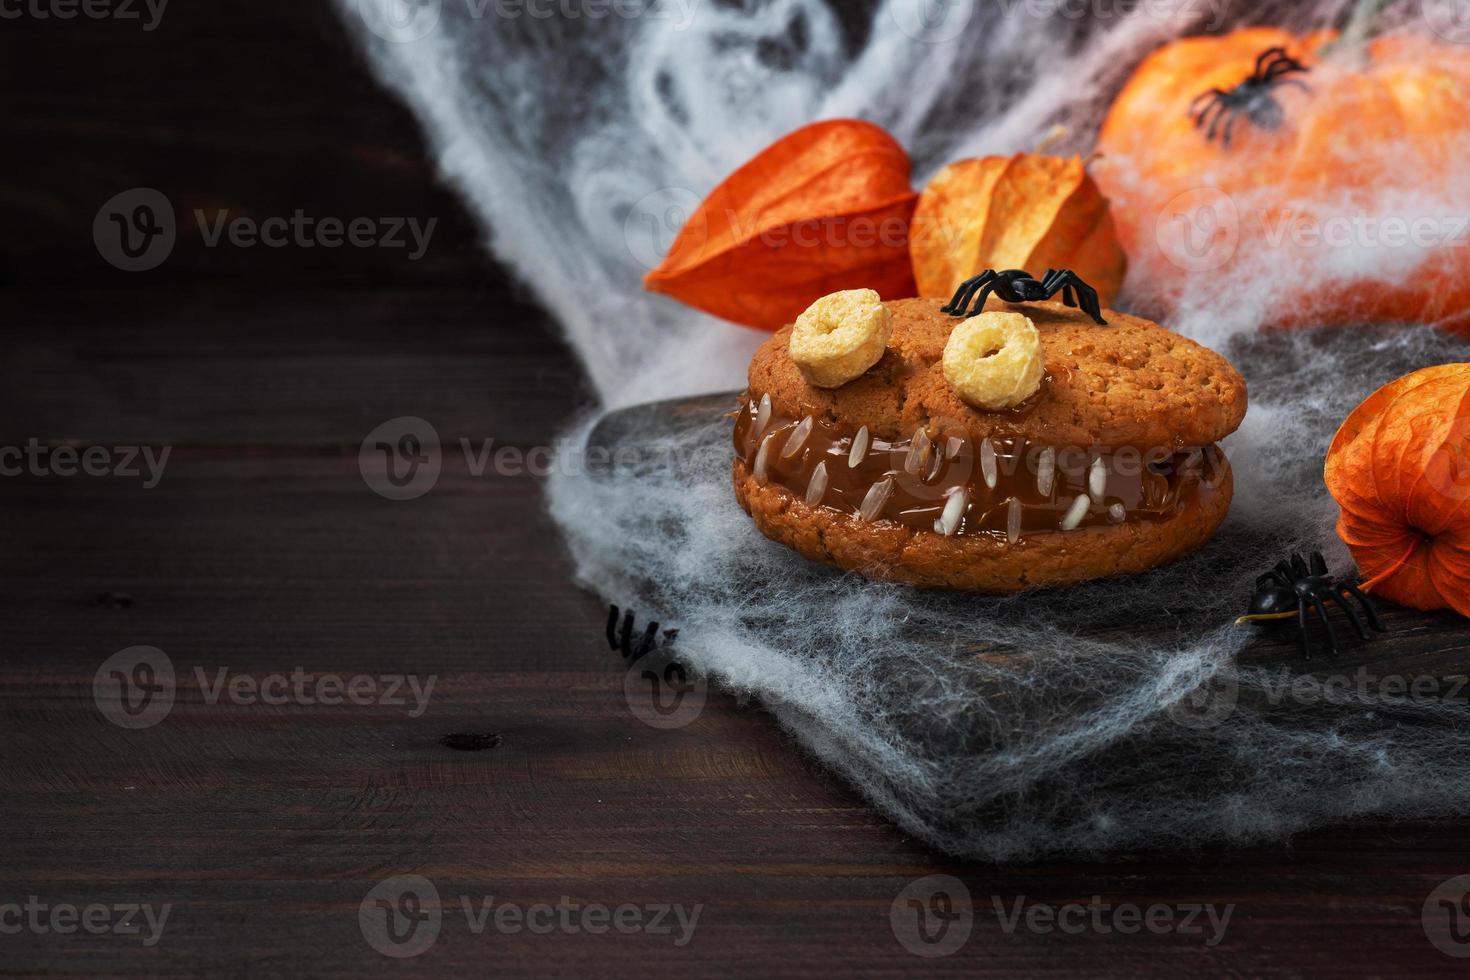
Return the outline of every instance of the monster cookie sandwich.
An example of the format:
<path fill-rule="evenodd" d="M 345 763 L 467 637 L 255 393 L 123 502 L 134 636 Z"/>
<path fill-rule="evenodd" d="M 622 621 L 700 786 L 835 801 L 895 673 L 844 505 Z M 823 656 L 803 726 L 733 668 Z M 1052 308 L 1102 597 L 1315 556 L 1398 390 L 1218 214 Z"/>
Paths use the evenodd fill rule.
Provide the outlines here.
<path fill-rule="evenodd" d="M 1035 280 L 1015 270 L 967 282 L 951 302 L 920 298 L 883 303 L 872 290 L 850 290 L 823 297 L 761 347 L 752 360 L 734 431 L 733 481 L 737 498 L 762 533 L 808 557 L 876 578 L 936 587 L 1001 593 L 1143 571 L 1201 547 L 1223 521 L 1232 495 L 1231 467 L 1215 443 L 1237 428 L 1247 407 L 1242 377 L 1219 355 L 1149 321 L 1098 308 L 1076 276 Z M 1054 286 L 1065 302 L 1034 300 Z M 1072 308 L 1074 284 L 1084 309 Z"/>

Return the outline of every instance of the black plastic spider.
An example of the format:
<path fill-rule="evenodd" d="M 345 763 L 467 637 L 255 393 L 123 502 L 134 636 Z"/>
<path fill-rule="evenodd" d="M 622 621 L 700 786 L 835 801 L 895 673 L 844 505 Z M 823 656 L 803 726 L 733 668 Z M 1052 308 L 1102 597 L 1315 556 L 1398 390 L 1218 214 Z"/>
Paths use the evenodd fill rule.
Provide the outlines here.
<path fill-rule="evenodd" d="M 1292 85 L 1309 90 L 1305 82 L 1284 76 L 1296 73 L 1305 73 L 1311 70 L 1289 55 L 1282 46 L 1265 50 L 1258 56 L 1253 74 L 1229 91 L 1214 88 L 1197 96 L 1191 103 L 1189 112 L 1197 129 L 1209 122 L 1205 137 L 1207 142 L 1214 140 L 1223 119 L 1222 146 L 1229 148 L 1236 119 L 1243 113 L 1254 125 L 1266 130 L 1276 130 L 1284 119 L 1283 109 L 1272 93 L 1274 87 Z"/>
<path fill-rule="evenodd" d="M 623 658 L 635 662 L 642 657 L 658 648 L 657 637 L 659 630 L 659 622 L 648 622 L 636 649 L 633 644 L 633 634 L 635 627 L 635 616 L 633 610 L 628 610 L 623 616 L 619 631 L 619 607 L 615 604 L 610 604 L 606 632 L 606 637 L 612 650 L 621 650 Z M 678 634 L 678 629 L 665 629 L 663 633 L 664 645 L 672 644 Z"/>
<path fill-rule="evenodd" d="M 1238 618 L 1236 623 L 1297 618 L 1298 637 L 1304 656 L 1310 658 L 1313 652 L 1308 632 L 1307 608 L 1310 604 L 1326 630 L 1328 656 L 1336 653 L 1336 635 L 1326 612 L 1325 601 L 1332 600 L 1341 608 L 1363 639 L 1369 639 L 1368 629 L 1348 599 L 1355 598 L 1361 605 L 1368 623 L 1375 632 L 1386 632 L 1367 595 L 1354 583 L 1348 580 L 1337 580 L 1330 576 L 1325 560 L 1319 552 L 1313 552 L 1309 564 L 1294 553 L 1288 561 L 1279 561 L 1273 570 L 1258 577 L 1248 613 Z"/>
<path fill-rule="evenodd" d="M 1007 304 L 1047 300 L 1061 291 L 1064 304 L 1070 307 L 1078 307 L 1100 325 L 1105 325 L 1096 291 L 1070 270 L 1049 269 L 1040 281 L 1024 270 L 1012 269 L 999 272 L 988 270 L 961 283 L 951 300 L 941 311 L 949 315 L 972 317 L 983 311 L 991 291 Z M 973 297 L 973 307 L 966 313 Z"/>

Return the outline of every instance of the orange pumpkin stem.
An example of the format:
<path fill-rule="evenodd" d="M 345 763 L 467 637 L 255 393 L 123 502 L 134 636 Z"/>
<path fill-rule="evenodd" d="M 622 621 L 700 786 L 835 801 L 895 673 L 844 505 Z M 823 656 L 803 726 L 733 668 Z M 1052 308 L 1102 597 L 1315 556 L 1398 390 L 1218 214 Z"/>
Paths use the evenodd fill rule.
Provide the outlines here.
<path fill-rule="evenodd" d="M 1373 31 L 1374 24 L 1386 4 L 1386 0 L 1359 0 L 1338 38 L 1322 48 L 1322 55 L 1346 60 L 1359 65 L 1366 63 L 1368 43 Z"/>
<path fill-rule="evenodd" d="M 1037 154 L 1044 154 L 1067 138 L 1070 134 L 1070 130 L 1064 125 L 1059 123 L 1053 125 L 1039 140 L 1033 152 Z"/>

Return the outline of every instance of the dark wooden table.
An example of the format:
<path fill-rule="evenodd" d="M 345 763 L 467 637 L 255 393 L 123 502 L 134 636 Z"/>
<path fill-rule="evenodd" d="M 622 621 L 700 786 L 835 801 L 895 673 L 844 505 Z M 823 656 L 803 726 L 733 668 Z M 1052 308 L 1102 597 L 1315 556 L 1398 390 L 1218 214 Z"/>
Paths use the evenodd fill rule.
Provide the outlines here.
<path fill-rule="evenodd" d="M 485 975 L 900 974 L 1243 976 L 1446 974 L 1464 965 L 1433 947 L 1420 923 L 1423 904 L 1439 882 L 1470 871 L 1470 820 L 1384 823 L 1303 834 L 1289 845 L 999 867 L 952 863 L 909 841 L 790 742 L 760 709 L 715 692 L 692 724 L 664 731 L 641 722 L 624 692 L 622 664 L 601 639 L 606 607 L 574 586 L 535 476 L 474 475 L 452 451 L 435 488 L 415 501 L 388 501 L 365 484 L 357 455 L 367 432 L 395 416 L 420 415 L 452 446 L 461 438 L 526 449 L 547 443 L 585 400 L 586 382 L 550 326 L 478 249 L 473 223 L 434 176 L 411 119 L 364 73 L 328 4 L 285 0 L 170 5 L 156 31 L 117 19 L 6 19 L 4 29 L 6 171 L 0 273 L 8 338 L 0 355 L 0 447 L 83 448 L 170 447 L 163 477 L 26 475 L 0 477 L 0 964 L 0 974 L 360 974 L 399 966 L 371 944 L 360 919 L 388 922 L 369 894 L 401 874 L 430 878 L 442 903 L 438 939 L 409 964 Z M 385 250 L 210 248 L 184 234 L 166 265 L 139 277 L 106 266 L 91 239 L 92 218 L 110 195 L 138 185 L 159 188 L 177 206 L 252 215 L 413 215 L 441 222 L 422 262 Z M 1098 905 L 1235 906 L 1226 934 L 1077 931 L 1005 926 L 994 908 L 1062 909 Z M 911 882 L 938 873 L 961 878 L 975 909 L 968 943 L 948 958 L 922 959 L 900 943 L 889 913 Z M 435 679 L 428 704 L 325 704 L 212 693 L 220 675 L 254 685 L 299 669 L 316 677 Z M 93 682 L 109 657 L 139 645 L 165 652 L 177 674 L 176 701 L 150 728 L 121 728 L 116 697 L 96 699 Z M 460 908 L 502 907 L 633 908 L 639 931 L 472 929 Z M 1462 628 L 1446 622 L 1413 640 L 1437 669 L 1465 661 Z M 655 905 L 701 906 L 692 939 L 654 930 Z M 138 904 L 158 914 L 170 909 L 156 942 Z"/>
<path fill-rule="evenodd" d="M 581 376 L 532 311 L 501 290 L 289 293 L 264 303 L 219 291 L 148 294 L 11 292 L 13 338 L 0 374 L 0 445 L 173 446 L 157 486 L 123 476 L 24 475 L 0 479 L 5 641 L 0 659 L 0 817 L 8 832 L 0 868 L 0 903 L 172 907 L 157 944 L 126 933 L 0 932 L 0 971 L 359 973 L 395 965 L 364 938 L 358 910 L 371 889 L 392 875 L 419 874 L 433 881 L 444 907 L 438 939 L 411 963 L 503 975 L 849 974 L 1226 975 L 1442 974 L 1464 965 L 1430 945 L 1420 909 L 1437 883 L 1470 870 L 1467 822 L 1382 824 L 1304 834 L 1289 845 L 999 867 L 951 863 L 906 839 L 790 742 L 760 709 L 715 692 L 693 724 L 661 731 L 638 720 L 624 695 L 621 664 L 601 636 L 606 607 L 574 586 L 534 476 L 476 476 L 450 451 L 436 487 L 414 501 L 387 501 L 366 486 L 357 457 L 365 433 L 393 416 L 423 416 L 448 444 L 461 438 L 526 448 L 547 443 L 574 409 Z M 662 933 L 472 931 L 460 897 L 518 905 L 703 906 L 690 942 Z M 1010 909 L 1023 905 L 1235 905 L 1223 942 L 1210 935 L 1006 930 L 994 904 Z M 222 667 L 230 678 L 292 673 L 436 678 L 428 705 L 261 703 L 209 693 Z M 961 878 L 975 902 L 971 937 L 954 956 L 922 960 L 900 944 L 889 907 L 912 880 L 940 872 Z M 176 702 L 159 723 L 134 731 L 114 724 L 94 696 L 93 677 L 110 655 L 138 644 L 164 650 L 178 674 Z"/>

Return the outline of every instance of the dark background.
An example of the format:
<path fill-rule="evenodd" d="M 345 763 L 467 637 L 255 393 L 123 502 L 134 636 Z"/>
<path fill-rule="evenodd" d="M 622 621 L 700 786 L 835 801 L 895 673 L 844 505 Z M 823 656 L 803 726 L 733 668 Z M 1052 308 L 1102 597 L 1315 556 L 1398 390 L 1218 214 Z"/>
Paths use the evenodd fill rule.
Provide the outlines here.
<path fill-rule="evenodd" d="M 215 0 L 209 3 L 170 0 L 155 30 L 145 32 L 146 8 L 136 1 L 143 20 L 0 18 L 6 83 L 3 107 L 7 185 L 0 199 L 0 218 L 7 229 L 0 261 L 5 285 L 114 287 L 147 294 L 181 283 L 277 290 L 295 287 L 477 285 L 498 277 L 479 249 L 475 226 L 455 197 L 437 184 L 410 114 L 376 85 L 332 5 L 321 0 Z M 367 248 L 204 248 L 188 215 L 195 208 L 256 217 L 290 214 L 299 207 L 318 217 L 401 216 L 439 219 L 430 251 L 416 263 L 394 250 Z M 92 220 L 103 203 L 122 190 L 153 186 L 169 197 L 180 217 L 178 244 L 166 263 L 144 276 L 120 271 L 100 259 L 92 240 Z"/>
<path fill-rule="evenodd" d="M 542 311 L 481 251 L 474 222 L 436 181 L 412 118 L 373 82 L 329 5 L 295 0 L 173 0 L 152 34 L 134 20 L 0 20 L 5 176 L 0 264 L 7 338 L 0 366 L 0 445 L 170 445 L 174 451 L 158 488 L 121 478 L 0 478 L 0 821 L 0 904 L 36 895 L 51 903 L 172 902 L 174 912 L 158 947 L 123 936 L 0 934 L 0 973 L 356 973 L 396 968 L 362 939 L 356 909 L 369 889 L 391 874 L 426 874 L 445 897 L 493 894 L 510 902 L 703 903 L 695 939 L 683 948 L 655 935 L 472 935 L 451 921 L 418 966 L 515 975 L 776 974 L 1229 975 L 1446 974 L 1461 964 L 1430 945 L 1419 921 L 1424 900 L 1441 880 L 1470 871 L 1464 821 L 1376 822 L 1300 835 L 1289 844 L 993 867 L 952 863 L 909 840 L 793 745 L 761 710 L 716 692 L 692 725 L 664 732 L 638 722 L 624 695 L 620 660 L 600 638 L 606 607 L 576 588 L 533 477 L 473 476 L 449 453 L 438 487 L 416 502 L 388 502 L 365 488 L 356 459 L 364 434 L 390 417 L 422 415 L 445 437 L 543 446 L 590 397 L 584 378 Z M 203 248 L 185 219 L 170 259 L 146 274 L 113 270 L 94 247 L 91 223 L 103 201 L 137 185 L 160 189 L 183 216 L 196 207 L 253 215 L 438 217 L 429 253 L 410 263 L 400 249 Z M 210 705 L 191 678 L 194 667 L 256 675 L 299 667 L 318 672 L 436 675 L 432 707 L 416 719 L 395 708 Z M 991 899 L 1037 903 L 1236 904 L 1226 941 L 1208 948 L 1200 936 L 1004 932 Z M 182 676 L 177 704 L 163 724 L 133 733 L 108 724 L 91 697 L 92 674 L 110 654 L 137 643 L 167 650 Z M 960 876 L 976 900 L 975 931 L 963 951 L 942 960 L 917 959 L 894 939 L 888 909 L 909 881 L 938 872 Z M 1454 662 L 1462 648 L 1421 625 L 1407 629 L 1416 664 Z"/>

